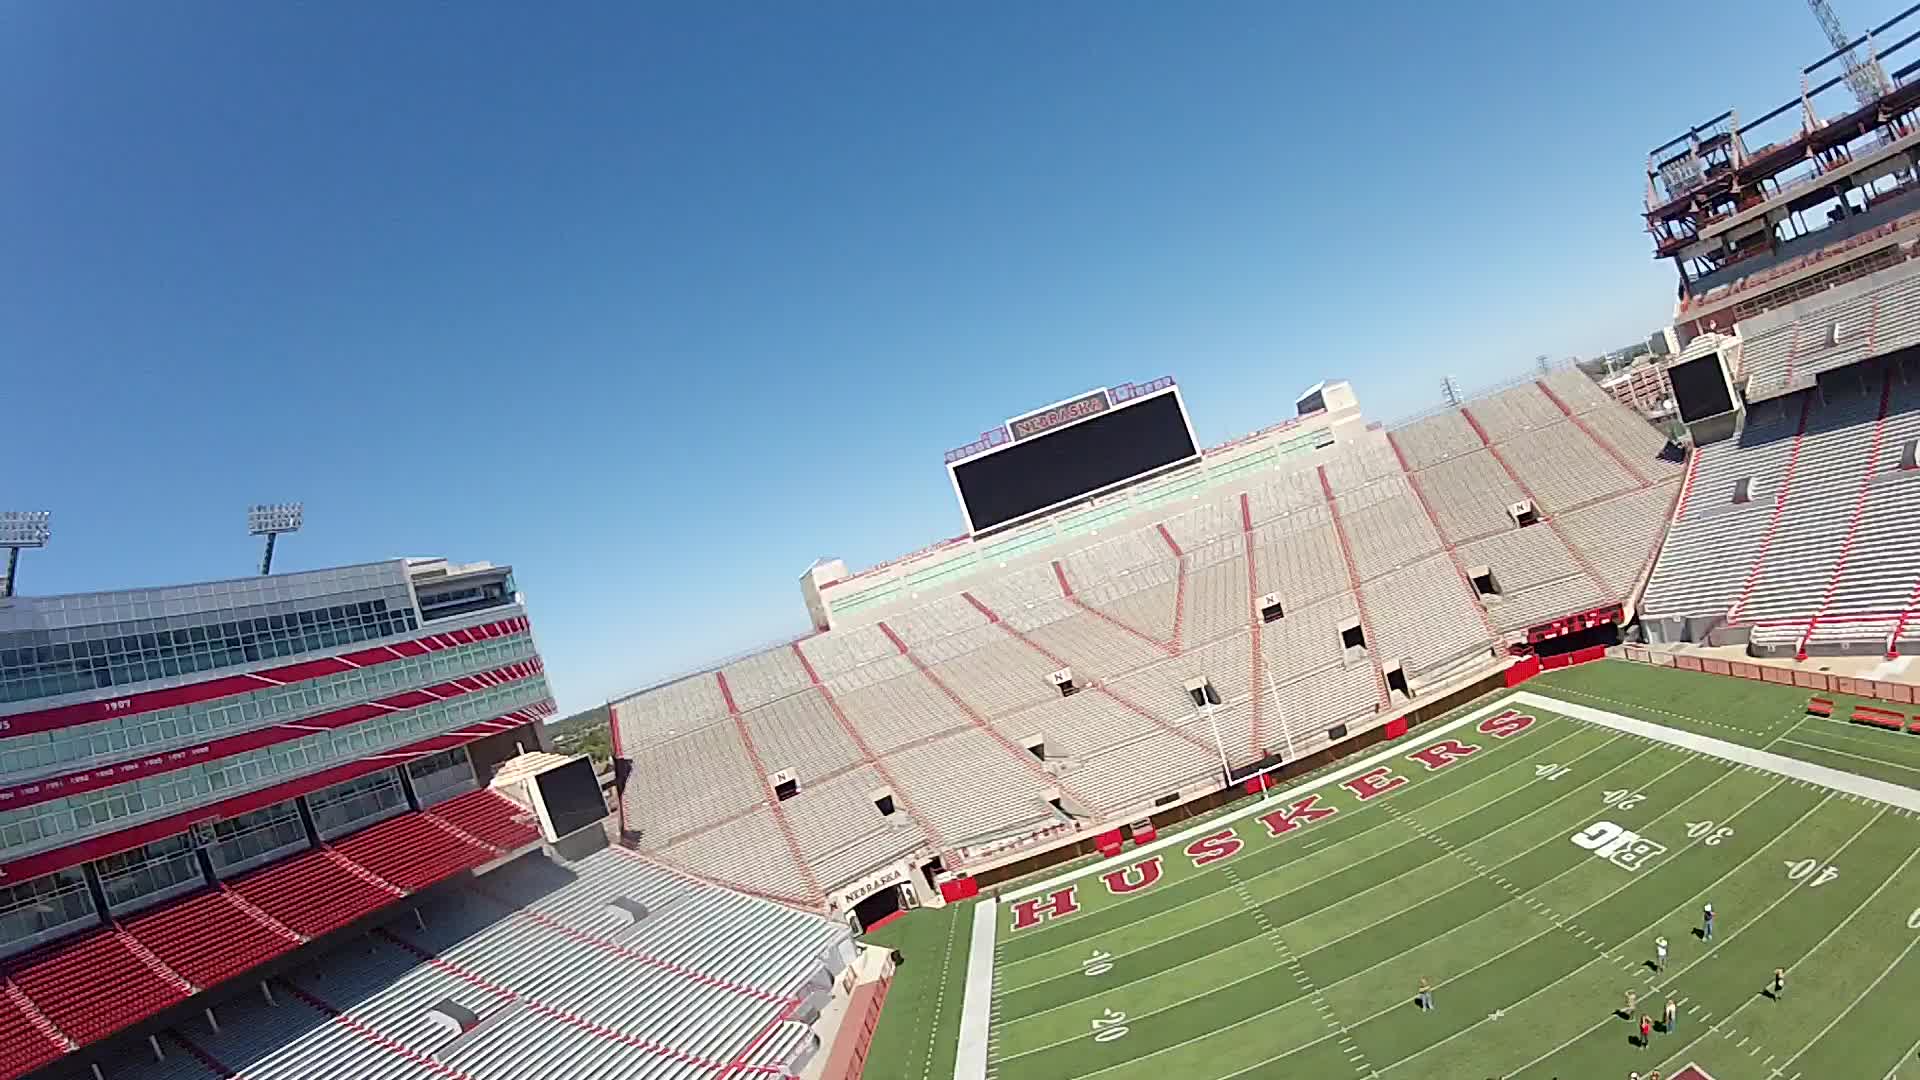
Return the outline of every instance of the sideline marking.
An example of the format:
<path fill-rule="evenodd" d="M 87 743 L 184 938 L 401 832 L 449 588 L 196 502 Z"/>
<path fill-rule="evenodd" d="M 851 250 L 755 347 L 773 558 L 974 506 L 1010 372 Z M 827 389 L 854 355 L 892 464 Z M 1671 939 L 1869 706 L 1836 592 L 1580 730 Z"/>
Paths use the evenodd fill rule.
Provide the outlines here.
<path fill-rule="evenodd" d="M 1512 692 L 1425 733 L 1418 739 L 1391 740 L 1389 748 L 1313 779 L 1286 789 L 1269 791 L 1266 797 L 1239 811 L 1210 819 L 1190 828 L 1121 854 L 1001 895 L 997 902 L 1005 904 L 1052 890 L 1066 884 L 1128 864 L 1167 848 L 1184 844 L 1237 822 L 1271 810 L 1271 804 L 1284 800 L 1291 800 L 1331 785 L 1410 752 L 1409 747 L 1418 748 L 1504 709 L 1516 700 L 1528 696 L 1523 692 Z"/>
<path fill-rule="evenodd" d="M 965 986 L 954 1075 L 955 1080 L 983 1080 L 987 1075 L 994 966 L 994 951 L 999 906 L 989 902 L 975 902 L 969 961 Z"/>

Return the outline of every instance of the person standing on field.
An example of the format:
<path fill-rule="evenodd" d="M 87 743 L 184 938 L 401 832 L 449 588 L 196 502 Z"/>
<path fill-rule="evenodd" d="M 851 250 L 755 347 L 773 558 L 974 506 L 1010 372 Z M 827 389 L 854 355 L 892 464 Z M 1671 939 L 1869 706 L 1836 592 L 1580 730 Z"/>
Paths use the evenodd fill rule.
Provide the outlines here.
<path fill-rule="evenodd" d="M 1776 968 L 1773 976 L 1772 989 L 1775 1000 L 1779 1000 L 1784 991 L 1784 980 L 1785 974 L 1783 968 Z"/>
<path fill-rule="evenodd" d="M 1417 1001 L 1422 1011 L 1434 1011 L 1432 984 L 1428 978 L 1423 977 L 1420 981 Z"/>
<path fill-rule="evenodd" d="M 1668 948 L 1667 940 L 1662 936 L 1656 939 L 1656 971 L 1664 971 L 1667 962 Z"/>
<path fill-rule="evenodd" d="M 1664 1012 L 1664 1031 L 1669 1034 L 1675 1032 L 1677 1021 L 1677 1003 L 1670 997 L 1666 1002 Z"/>
<path fill-rule="evenodd" d="M 1643 1050 L 1649 1046 L 1652 1029 L 1652 1022 L 1650 1017 L 1643 1014 L 1640 1019 L 1640 1045 Z"/>
<path fill-rule="evenodd" d="M 1711 902 L 1704 904 L 1703 917 L 1703 940 L 1712 942 L 1714 935 L 1714 926 L 1715 918 Z"/>

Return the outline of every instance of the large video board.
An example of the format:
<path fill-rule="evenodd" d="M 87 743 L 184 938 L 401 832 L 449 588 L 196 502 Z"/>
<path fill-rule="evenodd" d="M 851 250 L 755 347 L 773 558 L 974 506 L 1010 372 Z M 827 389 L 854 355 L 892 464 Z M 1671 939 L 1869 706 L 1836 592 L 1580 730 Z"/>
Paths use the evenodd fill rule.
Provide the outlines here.
<path fill-rule="evenodd" d="M 1729 412 L 1734 408 L 1733 389 L 1721 354 L 1714 352 L 1669 367 L 1668 371 L 1681 421 L 1692 423 Z"/>
<path fill-rule="evenodd" d="M 1136 479 L 1198 458 L 1199 452 L 1178 389 L 1169 383 L 1161 389 L 1123 401 L 1103 390 L 1010 421 L 1011 440 L 947 465 L 971 532 L 977 534 L 1012 525 L 1056 507 L 1093 496 Z"/>

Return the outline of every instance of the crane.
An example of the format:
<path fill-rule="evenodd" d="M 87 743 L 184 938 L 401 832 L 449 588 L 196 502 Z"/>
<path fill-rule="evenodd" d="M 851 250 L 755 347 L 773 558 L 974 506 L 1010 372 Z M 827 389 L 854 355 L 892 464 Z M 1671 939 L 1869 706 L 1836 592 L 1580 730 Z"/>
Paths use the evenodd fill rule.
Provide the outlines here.
<path fill-rule="evenodd" d="M 1869 51 L 1867 59 L 1862 61 L 1851 40 L 1827 0 L 1808 0 L 1808 5 L 1837 56 L 1841 57 L 1845 65 L 1845 81 L 1861 105 L 1871 105 L 1892 88 L 1877 58 Z"/>

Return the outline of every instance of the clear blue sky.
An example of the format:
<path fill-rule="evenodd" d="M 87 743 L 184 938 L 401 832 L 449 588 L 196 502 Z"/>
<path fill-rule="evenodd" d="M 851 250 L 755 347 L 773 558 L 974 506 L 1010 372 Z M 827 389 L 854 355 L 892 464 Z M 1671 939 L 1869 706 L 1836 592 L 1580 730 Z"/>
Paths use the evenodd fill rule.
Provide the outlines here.
<path fill-rule="evenodd" d="M 1537 353 L 1591 353 L 1638 338 L 1669 314 L 1674 282 L 1641 229 L 1642 165 L 1651 146 L 1730 105 L 1752 115 L 1795 94 L 1798 68 L 1826 50 L 1799 0 L 1715 0 L 1689 5 L 1676 33 L 1670 4 L 1183 5 L 1079 2 L 940 5 L 64 3 L 0 5 L 0 444 L 8 451 L 0 507 L 53 509 L 56 546 L 25 559 L 23 590 L 48 593 L 241 575 L 258 559 L 240 516 L 248 501 L 304 499 L 310 524 L 279 557 L 286 569 L 425 553 L 514 563 L 563 709 L 576 709 L 665 673 L 805 627 L 796 578 L 821 553 L 865 567 L 960 530 L 940 454 L 1007 416 L 1090 387 L 1174 373 L 1208 442 L 1280 419 L 1298 389 L 1322 377 L 1351 378 L 1370 414 L 1386 419 L 1434 403 L 1442 373 L 1476 384 L 1517 372 Z M 1862 29 L 1897 6 L 1842 0 L 1841 16 Z"/>

